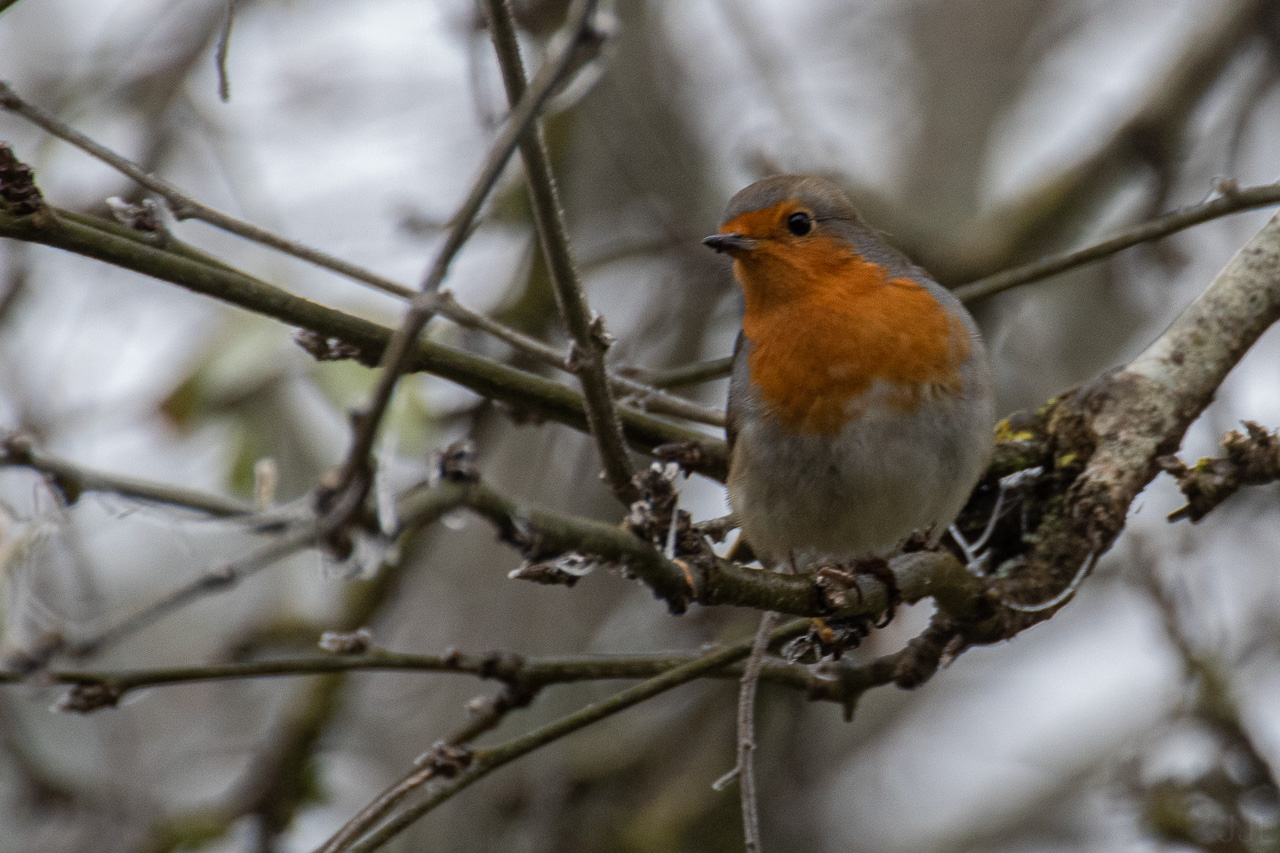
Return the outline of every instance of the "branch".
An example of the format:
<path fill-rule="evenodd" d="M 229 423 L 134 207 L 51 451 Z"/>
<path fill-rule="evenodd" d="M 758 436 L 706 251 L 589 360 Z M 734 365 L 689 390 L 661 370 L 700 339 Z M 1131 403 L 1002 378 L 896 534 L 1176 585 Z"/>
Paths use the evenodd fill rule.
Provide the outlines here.
<path fill-rule="evenodd" d="M 1042 280 L 1111 256 L 1123 250 L 1145 242 L 1151 242 L 1193 226 L 1228 215 L 1280 203 L 1280 184 L 1263 185 L 1241 189 L 1228 181 L 1219 186 L 1221 194 L 1209 201 L 1174 211 L 1125 231 L 1115 237 L 1081 250 L 1066 252 L 1013 268 L 954 288 L 955 295 L 963 301 L 969 302 L 1026 284 Z"/>
<path fill-rule="evenodd" d="M 450 230 L 403 321 L 390 340 L 381 360 L 381 374 L 369 404 L 355 416 L 351 446 L 335 476 L 336 482 L 322 486 L 317 495 L 317 503 L 330 517 L 325 523 L 329 534 L 339 532 L 361 510 L 372 480 L 369 462 L 376 436 L 401 374 L 410 367 L 419 335 L 436 310 L 437 293 L 454 258 L 471 233 L 472 224 L 514 150 L 559 83 L 581 58 L 581 52 L 596 45 L 587 19 L 595 6 L 585 2 L 567 22 L 568 38 L 561 52 L 542 67 L 532 85 L 521 94 L 497 139 L 493 142 L 468 196 L 451 219 Z M 592 419 L 592 405 L 589 396 L 586 408 L 588 424 Z"/>
<path fill-rule="evenodd" d="M 663 550 L 626 528 L 516 502 L 481 482 L 445 483 L 405 496 L 400 506 L 406 517 L 418 513 L 419 501 L 457 502 L 489 520 L 498 530 L 500 538 L 519 549 L 526 559 L 535 563 L 575 552 L 603 563 L 621 565 L 641 579 L 677 613 L 692 600 L 704 605 L 732 605 L 802 616 L 879 617 L 888 606 L 890 594 L 881 581 L 869 575 L 857 576 L 838 597 L 818 582 L 813 575 L 793 575 L 750 569 L 699 549 L 700 535 L 685 525 L 678 525 L 677 562 L 664 556 Z M 903 600 L 913 602 L 932 597 L 940 607 L 959 616 L 973 617 L 985 612 L 981 581 L 970 573 L 949 553 L 917 552 L 900 556 L 890 563 Z"/>
<path fill-rule="evenodd" d="M 1247 434 L 1234 430 L 1228 432 L 1220 442 L 1226 453 L 1223 457 L 1202 459 L 1190 469 L 1175 456 L 1165 456 L 1157 460 L 1163 470 L 1176 478 L 1179 488 L 1187 498 L 1188 504 L 1170 514 L 1167 519 L 1173 523 L 1188 517 L 1195 524 L 1243 486 L 1266 484 L 1280 480 L 1280 434 L 1268 432 L 1256 422 L 1244 421 Z"/>
<path fill-rule="evenodd" d="M 539 363 L 561 370 L 567 370 L 569 360 L 567 354 L 552 346 L 461 305 L 449 290 L 441 289 L 436 307 L 439 314 L 464 327 L 484 332 L 508 344 L 522 354 Z M 623 371 L 614 371 L 609 374 L 611 386 L 616 393 L 643 411 L 673 415 L 707 425 L 724 427 L 725 417 L 723 410 L 706 407 L 682 398 L 669 395 L 656 386 L 644 383 L 625 375 Z"/>
<path fill-rule="evenodd" d="M 731 371 L 732 357 L 725 357 L 661 371 L 652 371 L 640 368 L 627 369 L 651 387 L 662 389 L 668 389 L 699 384 L 727 377 Z"/>
<path fill-rule="evenodd" d="M 669 690 L 744 658 L 750 652 L 752 641 L 738 643 L 672 669 L 505 744 L 472 753 L 466 767 L 428 792 L 425 798 L 403 809 L 392 819 L 358 843 L 346 848 L 354 853 L 368 853 L 379 848 L 418 819 L 465 788 L 497 769 L 543 746 Z M 771 635 L 775 643 L 807 630 L 807 619 L 786 624 Z M 326 853 L 338 853 L 340 849 L 327 844 L 320 848 Z"/>
<path fill-rule="evenodd" d="M 970 635 L 988 640 L 1008 637 L 1052 615 L 1069 598 L 1072 584 L 1115 540 L 1124 525 L 1131 502 L 1159 472 L 1159 459 L 1177 449 L 1187 429 L 1206 407 L 1224 378 L 1264 331 L 1280 317 L 1280 218 L 1277 214 L 1242 248 L 1210 285 L 1145 352 L 1123 368 L 1104 375 L 1059 400 L 1041 414 L 1046 443 L 1044 500 L 1037 509 L 1037 524 L 1018 539 L 1035 543 L 1028 551 L 1022 542 L 995 543 L 997 571 L 992 591 L 1012 609 L 975 628 Z"/>
<path fill-rule="evenodd" d="M 1134 166 L 1170 159 L 1176 137 L 1193 111 L 1238 53 L 1239 44 L 1265 30 L 1261 18 L 1271 10 L 1270 0 L 1220 0 L 1199 19 L 1200 26 L 1187 39 L 1185 50 L 1155 75 L 1140 107 L 1086 158 L 1068 168 L 990 219 L 1004 225 L 993 228 L 991 233 L 1001 235 L 1003 256 L 1029 244 L 1043 244 L 1045 234 L 1062 233 L 1062 223 L 1070 223 L 1102 195 L 1109 195 L 1119 181 L 1130 174 Z"/>
<path fill-rule="evenodd" d="M 41 681 L 80 688 L 63 704 L 70 710 L 88 712 L 114 706 L 134 690 L 189 684 L 274 678 L 318 676 L 349 672 L 410 672 L 466 675 L 499 682 L 522 691 L 539 690 L 547 686 L 610 680 L 646 679 L 701 659 L 697 654 L 666 653 L 529 657 L 503 650 L 472 654 L 451 651 L 442 655 L 405 654 L 374 647 L 360 653 L 180 667 L 110 671 L 51 670 L 41 673 Z M 810 693 L 815 700 L 844 702 L 842 681 L 797 664 L 767 659 L 761 671 L 762 680 Z M 707 673 L 706 677 L 727 680 L 740 677 L 744 669 L 740 663 Z M 0 684 L 29 683 L 29 675 L 15 670 L 0 670 Z M 352 625 L 355 620 L 345 617 L 340 621 Z"/>
<path fill-rule="evenodd" d="M 574 343 L 569 361 L 582 386 L 588 423 L 601 455 L 606 483 L 625 506 L 633 502 L 638 494 L 631 482 L 633 473 L 610 388 L 604 361 L 610 340 L 603 328 L 603 318 L 593 315 L 579 279 L 542 129 L 535 121 L 519 141 L 535 222 L 560 313 Z M 513 109 L 526 95 L 526 83 L 509 0 L 486 0 L 485 6 L 508 97 Z M 602 37 L 600 33 L 586 28 L 596 6 L 595 0 L 581 0 L 569 11 L 570 19 L 582 22 L 569 31 L 572 40 Z"/>
<path fill-rule="evenodd" d="M 151 276 L 355 347 L 361 363 L 374 364 L 381 357 L 392 334 L 386 327 L 294 295 L 230 267 L 173 238 L 149 235 L 103 220 L 47 206 L 50 216 L 17 216 L 0 209 L 0 236 L 53 246 Z M 531 373 L 429 341 L 418 341 L 409 369 L 435 374 L 514 408 L 585 431 L 586 420 L 579 392 Z M 708 461 L 706 475 L 722 480 L 726 469 L 724 443 L 719 439 L 647 415 L 625 405 L 618 410 L 627 437 L 637 449 L 647 451 L 666 443 L 699 442 L 705 447 Z"/>
<path fill-rule="evenodd" d="M 105 492 L 152 503 L 179 507 L 221 518 L 250 516 L 258 509 L 250 503 L 179 486 L 95 470 L 34 450 L 30 438 L 20 433 L 0 434 L 0 467 L 25 467 L 45 475 L 53 486 L 69 503 L 74 504 L 84 492 Z"/>

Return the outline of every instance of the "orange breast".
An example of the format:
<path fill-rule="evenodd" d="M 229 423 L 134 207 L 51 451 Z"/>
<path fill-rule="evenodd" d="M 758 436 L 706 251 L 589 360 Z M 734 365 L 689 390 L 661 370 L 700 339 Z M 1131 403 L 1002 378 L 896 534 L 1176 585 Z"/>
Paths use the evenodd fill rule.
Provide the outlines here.
<path fill-rule="evenodd" d="M 889 279 L 885 267 L 865 261 L 833 239 L 810 240 L 802 252 L 788 246 L 764 246 L 734 264 L 747 299 L 743 331 L 754 347 L 748 360 L 752 378 L 768 410 L 792 431 L 835 435 L 859 410 L 876 381 L 887 383 L 885 402 L 898 411 L 912 412 L 925 400 L 938 395 L 959 395 L 964 388 L 958 371 L 971 349 L 967 330 L 960 318 L 945 310 L 920 283 L 904 278 Z"/>

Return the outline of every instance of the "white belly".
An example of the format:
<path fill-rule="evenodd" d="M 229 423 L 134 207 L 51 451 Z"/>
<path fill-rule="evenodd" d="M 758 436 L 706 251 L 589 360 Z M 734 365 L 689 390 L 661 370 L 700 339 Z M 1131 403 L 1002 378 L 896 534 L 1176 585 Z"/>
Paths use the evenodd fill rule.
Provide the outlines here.
<path fill-rule="evenodd" d="M 844 559 L 886 555 L 915 531 L 950 525 L 991 460 L 994 416 L 991 405 L 967 396 L 929 399 L 912 414 L 875 410 L 846 424 L 839 437 L 792 434 L 767 416 L 740 424 L 730 468 L 729 500 L 748 541 L 761 558 L 772 564 L 794 558 L 799 565 L 819 557 Z"/>

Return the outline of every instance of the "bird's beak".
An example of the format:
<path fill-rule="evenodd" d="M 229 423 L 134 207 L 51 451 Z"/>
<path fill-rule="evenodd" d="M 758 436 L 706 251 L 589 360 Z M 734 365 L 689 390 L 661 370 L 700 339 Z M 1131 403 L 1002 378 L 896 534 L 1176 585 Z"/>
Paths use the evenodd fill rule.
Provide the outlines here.
<path fill-rule="evenodd" d="M 740 233 L 733 232 L 711 235 L 702 240 L 703 244 L 717 252 L 734 254 L 740 252 L 750 251 L 756 247 L 758 240 L 747 237 Z"/>

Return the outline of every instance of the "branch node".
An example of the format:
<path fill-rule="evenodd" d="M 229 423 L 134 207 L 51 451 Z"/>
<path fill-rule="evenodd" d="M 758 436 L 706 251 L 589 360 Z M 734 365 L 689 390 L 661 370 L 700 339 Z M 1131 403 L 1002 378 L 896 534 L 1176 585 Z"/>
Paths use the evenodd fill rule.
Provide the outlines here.
<path fill-rule="evenodd" d="M 164 230 L 157 203 L 153 199 L 143 198 L 139 204 L 132 204 L 117 196 L 111 196 L 106 199 L 106 204 L 115 220 L 133 230 L 151 234 L 162 234 Z"/>
<path fill-rule="evenodd" d="M 652 450 L 653 454 L 659 461 L 675 463 L 687 472 L 694 473 L 708 473 L 724 462 L 722 458 L 711 452 L 705 444 L 699 441 L 660 444 Z"/>
<path fill-rule="evenodd" d="M 351 632 L 327 631 L 323 633 L 318 643 L 319 647 L 324 651 L 337 655 L 362 655 L 368 653 L 373 646 L 373 634 L 370 628 L 366 626 Z"/>
<path fill-rule="evenodd" d="M 1168 521 L 1174 522 L 1184 519 L 1196 523 L 1242 487 L 1248 485 L 1259 485 L 1280 480 L 1280 434 L 1269 432 L 1256 422 L 1244 421 L 1245 432 L 1233 430 L 1224 435 L 1220 443 L 1225 453 L 1222 457 L 1206 458 L 1189 467 L 1173 455 L 1157 457 L 1156 462 L 1162 470 L 1174 477 L 1188 504 L 1169 514 Z"/>
<path fill-rule="evenodd" d="M 531 562 L 527 561 L 507 574 L 510 579 L 529 581 L 544 585 L 562 585 L 568 587 L 574 586 L 580 578 L 592 572 L 600 564 L 595 560 L 575 552 L 569 552 L 549 561 Z"/>
<path fill-rule="evenodd" d="M 611 347 L 615 342 L 615 337 L 606 331 L 604 317 L 598 313 L 593 312 L 591 321 L 589 327 L 589 332 L 592 339 L 598 344 L 602 351 Z"/>
<path fill-rule="evenodd" d="M 295 333 L 293 341 L 317 361 L 322 362 L 345 360 L 356 360 L 367 365 L 371 364 L 371 360 L 365 357 L 361 348 L 353 344 L 348 343 L 335 336 L 327 336 L 308 329 L 302 329 Z"/>
<path fill-rule="evenodd" d="M 47 211 L 47 206 L 42 194 L 35 183 L 32 169 L 16 157 L 12 149 L 8 144 L 0 142 L 0 199 L 14 216 L 30 216 Z"/>
<path fill-rule="evenodd" d="M 445 481 L 455 483 L 472 484 L 480 482 L 480 473 L 477 461 L 477 449 L 475 443 L 467 438 L 453 443 L 446 448 L 441 455 L 439 463 L 439 476 Z"/>
<path fill-rule="evenodd" d="M 105 708 L 116 707 L 125 692 L 121 687 L 104 683 L 76 684 L 54 704 L 53 710 L 57 712 L 70 712 L 86 714 Z"/>
<path fill-rule="evenodd" d="M 452 778 L 470 766 L 474 756 L 472 750 L 467 746 L 450 743 L 442 740 L 435 743 L 432 749 L 415 759 L 414 764 L 422 768 L 432 771 L 433 775 L 442 778 Z"/>

